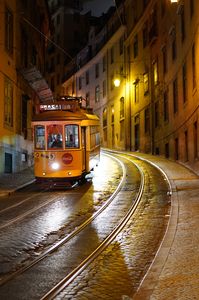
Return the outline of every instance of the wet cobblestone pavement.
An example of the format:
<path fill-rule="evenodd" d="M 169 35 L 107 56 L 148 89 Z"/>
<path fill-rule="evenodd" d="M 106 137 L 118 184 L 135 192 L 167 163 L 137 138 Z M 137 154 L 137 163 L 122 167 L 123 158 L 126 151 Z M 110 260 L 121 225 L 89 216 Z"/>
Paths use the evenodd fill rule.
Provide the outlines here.
<path fill-rule="evenodd" d="M 163 179 L 164 184 L 159 184 L 160 173 L 149 166 L 145 167 L 145 163 L 140 162 L 145 171 L 145 176 L 146 184 L 143 199 L 139 205 L 134 215 L 125 228 L 111 245 L 101 254 L 99 258 L 92 263 L 71 285 L 56 298 L 57 299 L 84 300 L 82 299 L 93 300 L 101 299 L 106 300 L 112 299 L 116 300 L 123 299 L 129 299 L 134 294 L 153 259 L 166 228 L 168 220 L 168 214 L 170 207 L 169 197 L 166 196 L 168 189 L 167 183 Z M 157 177 L 157 185 L 151 178 Z M 125 200 L 125 191 L 124 198 Z"/>
<path fill-rule="evenodd" d="M 178 164 L 167 160 L 163 158 L 139 153 L 132 153 L 142 158 L 147 159 L 157 164 L 166 172 L 172 183 L 173 193 L 171 199 L 172 209 L 166 236 L 157 255 L 150 269 L 139 288 L 137 293 L 133 296 L 133 292 L 129 297 L 123 290 L 121 300 L 178 300 L 190 300 L 199 299 L 199 253 L 198 249 L 199 239 L 199 199 L 198 195 L 199 189 L 199 180 L 197 176 L 189 170 Z M 19 186 L 19 176 L 14 176 L 11 182 L 8 175 L 0 184 L 1 193 L 7 192 Z M 121 286 L 124 286 L 124 279 L 127 283 L 127 289 L 129 288 L 130 276 L 124 276 L 123 271 L 124 264 L 121 261 L 120 255 L 114 269 L 113 274 L 115 269 L 120 269 Z M 79 299 L 83 300 L 89 299 L 89 281 L 86 286 L 79 283 Z M 101 295 L 102 287 L 95 282 L 96 292 L 98 299 L 103 299 L 103 293 L 106 294 L 106 289 Z M 24 177 L 21 171 L 21 180 L 22 184 L 33 179 L 31 174 Z M 75 300 L 75 294 L 67 294 L 63 299 L 71 299 Z M 103 256 L 100 261 L 100 266 L 106 265 L 107 260 Z M 107 250 L 107 257 L 112 255 L 111 248 Z M 93 277 L 99 276 L 99 272 L 95 270 Z M 118 252 L 118 243 L 113 246 Z M 111 279 L 106 272 L 106 281 Z M 130 238 L 125 242 L 131 244 Z M 5 184 L 10 183 L 10 188 Z M 138 276 L 140 271 L 136 269 Z M 108 299 L 114 300 L 114 296 Z M 133 256 L 136 253 L 131 252 Z M 86 276 L 86 273 L 81 276 Z M 76 290 L 73 291 L 77 294 Z"/>

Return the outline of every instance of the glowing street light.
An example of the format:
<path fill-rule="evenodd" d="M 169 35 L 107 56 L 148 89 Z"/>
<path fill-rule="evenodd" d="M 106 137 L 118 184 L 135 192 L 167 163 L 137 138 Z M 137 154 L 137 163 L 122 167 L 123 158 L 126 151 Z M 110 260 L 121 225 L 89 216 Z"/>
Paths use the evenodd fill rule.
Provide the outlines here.
<path fill-rule="evenodd" d="M 115 87 L 119 87 L 121 82 L 119 78 L 115 78 L 117 79 L 114 79 L 114 85 Z"/>

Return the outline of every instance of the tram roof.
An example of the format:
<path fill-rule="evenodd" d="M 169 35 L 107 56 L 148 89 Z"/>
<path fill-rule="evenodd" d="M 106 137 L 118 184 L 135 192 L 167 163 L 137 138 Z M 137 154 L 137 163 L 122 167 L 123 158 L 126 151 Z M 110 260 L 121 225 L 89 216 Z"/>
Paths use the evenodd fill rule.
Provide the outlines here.
<path fill-rule="evenodd" d="M 80 97 L 66 97 L 66 99 L 59 101 L 51 103 L 45 104 L 39 104 L 36 108 L 36 113 L 33 117 L 32 121 L 53 121 L 72 120 L 99 120 L 99 118 L 94 114 L 93 114 L 91 109 L 89 109 L 82 105 L 82 104 L 86 102 Z"/>
<path fill-rule="evenodd" d="M 86 111 L 80 111 L 82 110 L 74 112 L 68 111 L 48 111 L 44 112 L 34 115 L 32 121 L 56 121 L 73 120 L 97 120 L 99 119 L 96 115 L 87 113 Z"/>

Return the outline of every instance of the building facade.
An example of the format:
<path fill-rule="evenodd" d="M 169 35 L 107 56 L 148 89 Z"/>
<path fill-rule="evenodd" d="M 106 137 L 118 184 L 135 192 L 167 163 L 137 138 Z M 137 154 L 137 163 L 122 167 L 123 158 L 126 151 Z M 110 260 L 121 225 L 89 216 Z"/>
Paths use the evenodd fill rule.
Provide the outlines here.
<path fill-rule="evenodd" d="M 1 9 L 0 28 L 0 108 L 0 173 L 10 173 L 19 171 L 27 167 L 32 165 L 33 160 L 32 153 L 32 142 L 31 121 L 34 103 L 41 101 L 45 101 L 52 96 L 43 77 L 44 69 L 45 46 L 46 42 L 45 38 L 49 32 L 49 16 L 46 1 L 29 1 L 1 0 L 0 5 Z M 37 10 L 37 14 L 33 13 Z"/>
<path fill-rule="evenodd" d="M 85 61 L 78 70 L 68 77 L 63 86 L 65 93 L 86 97 L 96 113 L 100 116 L 102 132 L 102 146 L 116 149 L 124 149 L 162 155 L 170 159 L 178 161 L 193 168 L 197 172 L 199 171 L 198 156 L 198 107 L 199 103 L 198 84 L 199 69 L 198 58 L 198 31 L 199 3 L 195 0 L 174 1 L 170 0 L 126 0 L 116 6 L 116 10 L 101 31 L 97 34 L 90 32 L 90 39 L 88 45 L 77 55 L 76 60 Z M 96 54 L 88 59 L 84 59 L 90 50 L 98 47 Z M 116 88 L 112 82 L 119 75 L 120 85 Z M 120 23 L 116 30 L 112 30 L 117 19 Z M 100 44 L 100 39 L 104 41 Z"/>
<path fill-rule="evenodd" d="M 52 91 L 55 99 L 62 95 L 62 84 L 64 81 L 66 71 L 66 67 L 68 63 L 72 61 L 75 56 L 87 43 L 88 33 L 88 29 L 90 25 L 91 17 L 89 13 L 84 15 L 80 14 L 83 8 L 83 1 L 61 0 L 48 0 L 49 9 L 50 11 L 53 30 L 51 38 L 48 42 L 47 54 L 46 59 L 46 72 L 45 76 Z"/>

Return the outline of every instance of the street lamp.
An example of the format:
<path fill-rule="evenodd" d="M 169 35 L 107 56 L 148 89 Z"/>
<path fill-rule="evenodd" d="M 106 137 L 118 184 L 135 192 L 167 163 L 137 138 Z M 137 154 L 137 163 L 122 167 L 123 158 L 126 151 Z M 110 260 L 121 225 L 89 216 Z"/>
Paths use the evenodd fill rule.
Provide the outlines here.
<path fill-rule="evenodd" d="M 115 87 L 119 87 L 121 82 L 119 78 L 115 78 L 113 82 Z"/>

